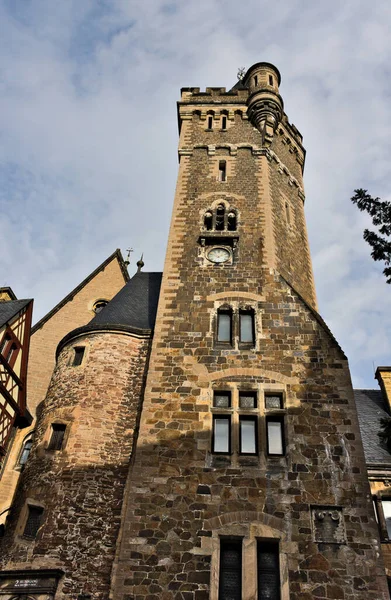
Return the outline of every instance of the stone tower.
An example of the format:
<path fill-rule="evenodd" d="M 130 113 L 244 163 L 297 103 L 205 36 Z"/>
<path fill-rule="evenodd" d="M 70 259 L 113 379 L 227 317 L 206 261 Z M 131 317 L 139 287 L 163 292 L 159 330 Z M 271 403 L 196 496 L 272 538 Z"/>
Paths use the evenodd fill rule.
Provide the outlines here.
<path fill-rule="evenodd" d="M 40 414 L 32 452 L 21 478 L 17 500 L 10 514 L 3 546 L 0 600 L 11 600 L 22 593 L 34 598 L 113 600 L 385 600 L 389 598 L 365 468 L 363 452 L 347 359 L 318 312 L 304 214 L 303 170 L 305 153 L 299 131 L 287 119 L 279 91 L 280 74 L 272 64 L 257 62 L 228 93 L 224 88 L 184 88 L 178 105 L 180 165 L 162 284 L 158 274 L 137 273 L 91 323 L 68 334 L 59 345 L 57 366 Z M 18 594 L 18 581 L 28 581 Z"/>
<path fill-rule="evenodd" d="M 269 63 L 257 63 L 228 93 L 225 88 L 184 88 L 178 105 L 180 166 L 136 453 L 128 480 L 110 596 L 115 599 L 236 600 L 244 599 L 309 600 L 320 598 L 376 600 L 389 598 L 379 557 L 379 543 L 364 466 L 364 460 L 347 359 L 317 311 L 316 301 L 304 213 L 303 169 L 305 153 L 299 131 L 288 121 L 279 92 L 280 73 Z"/>

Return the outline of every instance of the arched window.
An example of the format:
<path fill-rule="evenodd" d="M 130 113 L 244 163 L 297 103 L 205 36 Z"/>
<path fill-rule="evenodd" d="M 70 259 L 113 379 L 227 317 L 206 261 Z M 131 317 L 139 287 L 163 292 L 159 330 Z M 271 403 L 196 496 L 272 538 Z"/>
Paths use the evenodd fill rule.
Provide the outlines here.
<path fill-rule="evenodd" d="M 229 307 L 226 307 L 218 309 L 217 314 L 217 342 L 220 342 L 228 344 L 232 344 L 232 311 Z"/>
<path fill-rule="evenodd" d="M 240 309 L 239 314 L 239 339 L 240 343 L 255 344 L 255 325 L 254 310 L 250 308 L 251 309 Z"/>
<path fill-rule="evenodd" d="M 231 211 L 230 211 L 227 216 L 227 227 L 228 231 L 236 231 L 236 216 L 235 212 Z"/>
<path fill-rule="evenodd" d="M 221 205 L 218 205 L 216 211 L 215 226 L 215 230 L 217 231 L 221 231 L 225 229 L 225 207 L 223 204 L 219 204 Z"/>
<path fill-rule="evenodd" d="M 19 457 L 18 464 L 19 467 L 24 467 L 28 459 L 31 449 L 33 440 L 32 439 L 32 434 L 29 434 L 29 435 L 25 440 L 23 444 L 21 452 Z"/>
<path fill-rule="evenodd" d="M 237 215 L 235 210 L 231 209 L 228 210 L 224 204 L 220 202 L 215 209 L 208 209 L 204 214 L 203 223 L 205 230 L 210 231 L 236 231 L 237 227 Z"/>
<path fill-rule="evenodd" d="M 207 128 L 208 130 L 212 130 L 213 129 L 213 125 L 214 113 L 213 111 L 209 111 L 207 114 Z"/>
<path fill-rule="evenodd" d="M 213 229 L 213 214 L 211 211 L 207 211 L 204 216 L 204 223 L 205 229 L 209 231 Z"/>

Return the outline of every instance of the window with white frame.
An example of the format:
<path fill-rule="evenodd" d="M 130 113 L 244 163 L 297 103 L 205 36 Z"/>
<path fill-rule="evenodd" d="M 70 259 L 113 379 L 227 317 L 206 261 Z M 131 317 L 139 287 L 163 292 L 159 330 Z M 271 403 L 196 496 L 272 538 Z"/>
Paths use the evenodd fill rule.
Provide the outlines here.
<path fill-rule="evenodd" d="M 211 450 L 213 454 L 223 454 L 239 456 L 257 456 L 262 453 L 268 457 L 283 457 L 286 451 L 285 438 L 285 410 L 283 406 L 283 393 L 265 393 L 263 403 L 258 403 L 259 394 L 257 390 L 231 389 L 213 391 L 212 419 L 212 437 Z"/>

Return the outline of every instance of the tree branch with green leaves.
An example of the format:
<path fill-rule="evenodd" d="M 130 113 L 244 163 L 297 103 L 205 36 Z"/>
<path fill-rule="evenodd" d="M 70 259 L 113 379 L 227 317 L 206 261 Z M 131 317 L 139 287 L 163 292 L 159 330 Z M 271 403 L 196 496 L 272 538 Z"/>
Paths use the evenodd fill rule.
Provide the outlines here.
<path fill-rule="evenodd" d="M 387 284 L 391 284 L 391 202 L 387 201 L 382 201 L 379 197 L 373 198 L 365 189 L 356 189 L 351 201 L 356 204 L 360 211 L 365 211 L 371 216 L 373 225 L 378 227 L 378 233 L 365 228 L 363 235 L 364 239 L 372 248 L 371 256 L 376 261 L 384 261 L 386 266 L 382 272 L 386 277 Z"/>

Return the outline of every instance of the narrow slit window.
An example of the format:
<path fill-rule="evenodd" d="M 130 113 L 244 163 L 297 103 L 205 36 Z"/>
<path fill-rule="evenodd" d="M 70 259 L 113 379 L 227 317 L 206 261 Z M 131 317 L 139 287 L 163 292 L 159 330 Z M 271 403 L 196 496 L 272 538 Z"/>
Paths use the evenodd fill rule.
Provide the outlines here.
<path fill-rule="evenodd" d="M 230 453 L 230 416 L 228 415 L 226 416 L 214 415 L 213 420 L 213 453 L 222 453 L 226 454 Z"/>
<path fill-rule="evenodd" d="M 279 551 L 278 543 L 263 541 L 259 540 L 257 546 L 257 560 L 258 582 L 258 600 L 281 600 L 280 587 Z"/>
<path fill-rule="evenodd" d="M 269 85 L 273 86 L 274 85 L 273 80 L 273 78 L 270 74 L 269 77 Z"/>
<path fill-rule="evenodd" d="M 258 84 L 258 76 L 254 76 L 254 86 L 257 86 Z"/>
<path fill-rule="evenodd" d="M 219 181 L 221 182 L 225 182 L 226 180 L 226 161 L 219 161 Z"/>
<path fill-rule="evenodd" d="M 74 350 L 74 355 L 73 359 L 72 366 L 80 366 L 83 360 L 85 351 L 85 347 L 75 347 Z"/>
<path fill-rule="evenodd" d="M 214 394 L 213 402 L 213 406 L 219 408 L 230 408 L 231 406 L 231 394 L 230 392 L 222 391 L 215 391 Z"/>
<path fill-rule="evenodd" d="M 219 584 L 219 600 L 241 600 L 242 596 L 242 540 L 221 540 L 220 545 L 220 561 Z"/>
<path fill-rule="evenodd" d="M 240 454 L 250 454 L 254 455 L 257 454 L 257 422 L 256 417 L 248 417 L 243 416 L 239 418 L 240 431 L 239 432 L 239 438 Z"/>
<path fill-rule="evenodd" d="M 236 226 L 237 228 L 236 221 L 236 216 L 235 212 L 232 211 L 228 213 L 227 219 L 228 231 L 236 231 Z"/>
<path fill-rule="evenodd" d="M 66 428 L 66 424 L 60 424 L 52 424 L 52 431 L 51 436 L 48 447 L 48 450 L 58 451 L 62 449 L 63 445 Z"/>
<path fill-rule="evenodd" d="M 222 116 L 222 130 L 226 130 L 227 126 L 227 118 L 226 116 Z"/>
<path fill-rule="evenodd" d="M 232 337 L 232 315 L 231 311 L 227 310 L 219 310 L 217 317 L 217 341 L 220 342 L 231 343 Z"/>
<path fill-rule="evenodd" d="M 285 208 L 286 220 L 288 224 L 289 226 L 291 222 L 290 215 L 290 211 L 288 202 L 285 202 Z"/>
<path fill-rule="evenodd" d="M 240 328 L 240 342 L 245 343 L 254 343 L 255 338 L 254 315 L 254 311 L 243 311 L 245 310 L 239 312 Z"/>
<path fill-rule="evenodd" d="M 257 407 L 257 396 L 256 392 L 252 392 L 242 391 L 243 392 L 239 392 L 239 407 L 243 409 L 252 409 Z"/>
<path fill-rule="evenodd" d="M 281 456 L 284 455 L 284 448 L 283 425 L 283 420 L 279 418 L 275 418 L 269 417 L 266 422 L 267 428 L 267 450 L 269 455 L 277 455 Z"/>
<path fill-rule="evenodd" d="M 208 116 L 208 128 L 210 131 L 213 127 L 213 118 L 212 116 Z"/>
<path fill-rule="evenodd" d="M 43 509 L 42 507 L 28 505 L 28 514 L 26 523 L 23 534 L 24 537 L 35 538 L 38 531 L 42 523 Z"/>

